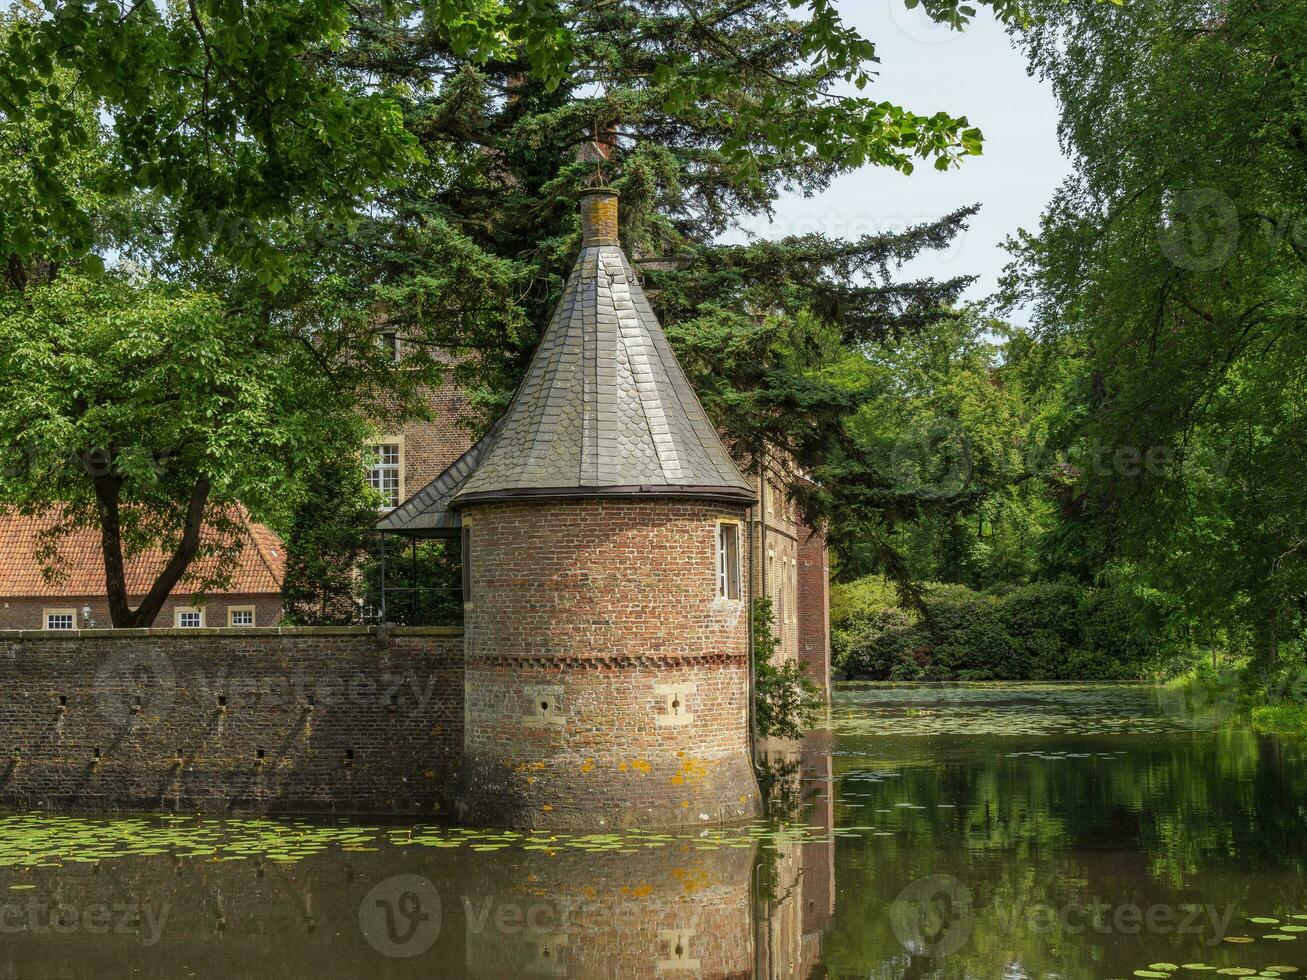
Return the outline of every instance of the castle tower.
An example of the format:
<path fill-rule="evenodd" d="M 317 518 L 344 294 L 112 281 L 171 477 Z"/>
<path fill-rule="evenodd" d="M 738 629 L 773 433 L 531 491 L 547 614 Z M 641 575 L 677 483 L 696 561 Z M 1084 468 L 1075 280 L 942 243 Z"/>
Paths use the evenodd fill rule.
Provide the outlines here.
<path fill-rule="evenodd" d="M 462 533 L 465 555 L 465 725 L 458 812 L 466 822 L 545 828 L 694 825 L 751 817 L 759 809 L 748 738 L 749 665 L 745 519 L 755 495 L 730 458 L 689 385 L 618 241 L 617 197 L 597 189 L 582 195 L 583 243 L 564 293 L 512 403 L 483 439 L 382 524 L 383 529 L 412 534 Z"/>

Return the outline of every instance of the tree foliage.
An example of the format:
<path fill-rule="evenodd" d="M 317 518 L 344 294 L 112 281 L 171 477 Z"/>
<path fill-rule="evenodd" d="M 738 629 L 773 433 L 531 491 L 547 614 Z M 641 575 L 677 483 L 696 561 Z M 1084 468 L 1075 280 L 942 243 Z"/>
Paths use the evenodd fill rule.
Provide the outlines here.
<path fill-rule="evenodd" d="M 754 651 L 754 723 L 758 735 L 763 738 L 800 739 L 813 725 L 823 702 L 819 690 L 800 662 L 792 660 L 775 661 L 780 645 L 775 633 L 775 619 L 771 600 L 767 598 L 754 599 L 751 610 Z"/>
<path fill-rule="evenodd" d="M 1301 5 L 1232 0 L 1216 4 L 1144 0 L 1116 9 L 1081 2 L 1046 5 L 1044 22 L 1026 38 L 1034 68 L 1051 82 L 1062 106 L 1061 136 L 1076 168 L 1050 206 L 1039 231 L 1016 242 L 1010 301 L 1031 300 L 1043 334 L 1075 337 L 1088 354 L 1078 403 L 1084 422 L 1068 445 L 1088 543 L 1096 547 L 1099 567 L 1120 561 L 1180 596 L 1197 632 L 1249 629 L 1260 657 L 1273 659 L 1278 640 L 1301 629 L 1307 602 L 1307 526 L 1304 521 L 1307 322 L 1307 138 L 1303 123 L 1307 102 L 1307 13 Z"/>
<path fill-rule="evenodd" d="M 379 501 L 376 492 L 369 486 L 360 455 L 348 453 L 322 460 L 305 478 L 302 496 L 289 521 L 285 537 L 286 567 L 281 591 L 284 616 L 295 625 L 347 625 L 357 622 L 355 575 L 376 536 L 374 529 Z"/>
<path fill-rule="evenodd" d="M 94 526 L 100 533 L 111 617 L 115 626 L 148 626 L 194 559 L 216 546 L 202 534 L 206 525 L 222 533 L 247 508 L 261 515 L 277 515 L 294 497 L 296 463 L 340 439 L 354 422 L 333 412 L 302 351 L 288 345 L 278 330 L 225 313 L 217 297 L 116 272 L 92 279 L 68 270 L 48 284 L 0 294 L 0 385 L 7 394 L 0 402 L 0 431 L 10 434 L 0 489 L 4 499 L 29 513 L 63 506 L 60 530 Z M 128 605 L 124 567 L 136 554 L 164 544 L 168 563 L 135 610 Z M 234 555 L 224 554 L 215 581 L 200 583 L 201 590 L 220 586 Z"/>
<path fill-rule="evenodd" d="M 328 219 L 351 221 L 376 194 L 403 184 L 413 168 L 444 161 L 472 147 L 431 149 L 431 135 L 405 125 L 413 94 L 434 92 L 446 110 L 470 110 L 467 74 L 523 78 L 543 92 L 601 87 L 623 74 L 625 85 L 583 101 L 682 120 L 695 119 L 719 133 L 717 153 L 761 184 L 758 158 L 774 155 L 790 166 L 806 157 L 821 157 L 847 167 L 869 162 L 909 169 L 914 155 L 946 165 L 959 154 L 979 152 L 980 134 L 961 117 L 918 114 L 859 94 L 872 82 L 875 45 L 844 24 L 831 1 L 686 4 L 655 0 L 597 4 L 449 0 L 361 5 L 335 0 L 260 0 L 237 4 L 214 0 L 172 0 L 168 3 L 48 0 L 43 9 L 25 4 L 12 19 L 0 71 L 0 110 L 7 119 L 33 125 L 37 154 L 49 166 L 39 185 L 44 221 L 11 221 L 5 251 L 49 257 L 52 236 L 75 258 L 95 245 L 76 187 L 60 178 L 57 161 L 96 136 L 94 124 L 68 108 L 62 69 L 111 123 L 118 140 L 105 187 L 163 194 L 177 206 L 173 235 L 186 248 L 217 248 L 275 287 L 288 273 L 273 240 Z M 973 11 L 951 0 L 928 0 L 927 10 L 960 28 Z M 575 141 L 579 129 L 565 111 L 552 121 L 550 138 Z M 990 0 L 994 11 L 1009 21 L 1021 16 L 1017 0 Z M 450 116 L 446 126 L 475 128 L 475 116 Z M 582 110 L 588 127 L 596 114 Z"/>

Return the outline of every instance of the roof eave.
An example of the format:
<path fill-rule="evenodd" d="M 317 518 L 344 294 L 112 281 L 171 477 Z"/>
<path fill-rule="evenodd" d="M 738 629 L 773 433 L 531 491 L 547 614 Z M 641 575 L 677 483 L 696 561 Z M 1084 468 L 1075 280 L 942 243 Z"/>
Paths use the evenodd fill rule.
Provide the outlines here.
<path fill-rule="evenodd" d="M 450 509 L 458 509 L 468 505 L 510 501 L 606 498 L 636 499 L 641 498 L 688 498 L 744 505 L 757 504 L 757 496 L 751 489 L 735 486 L 637 485 L 622 486 L 531 488 L 513 488 L 472 492 L 458 495 L 449 502 Z"/>

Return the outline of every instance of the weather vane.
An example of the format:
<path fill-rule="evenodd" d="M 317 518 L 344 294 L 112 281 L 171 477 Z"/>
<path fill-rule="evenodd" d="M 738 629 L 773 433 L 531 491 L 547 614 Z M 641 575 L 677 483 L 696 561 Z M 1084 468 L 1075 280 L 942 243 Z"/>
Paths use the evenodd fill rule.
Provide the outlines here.
<path fill-rule="evenodd" d="M 600 125 L 596 120 L 593 138 L 583 143 L 578 152 L 578 160 L 585 162 L 592 162 L 595 166 L 595 173 L 587 179 L 586 186 L 591 189 L 608 188 L 608 183 L 605 170 L 605 165 L 609 160 L 611 152 L 611 143 L 606 142 L 600 132 Z"/>

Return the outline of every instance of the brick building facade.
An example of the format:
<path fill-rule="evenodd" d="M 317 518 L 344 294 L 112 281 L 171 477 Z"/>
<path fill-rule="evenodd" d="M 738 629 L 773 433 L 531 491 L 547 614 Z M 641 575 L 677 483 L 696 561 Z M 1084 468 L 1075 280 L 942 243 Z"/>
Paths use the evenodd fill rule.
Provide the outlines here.
<path fill-rule="evenodd" d="M 51 531 L 62 517 L 58 508 L 36 516 L 21 515 L 11 508 L 0 508 L 0 629 L 31 630 L 107 629 L 111 625 L 98 531 L 92 528 L 80 528 L 51 538 Z M 277 625 L 282 617 L 280 590 L 285 568 L 285 548 L 275 533 L 262 524 L 246 520 L 241 533 L 240 549 L 224 588 L 200 592 L 195 585 L 213 576 L 216 558 L 200 558 L 167 599 L 153 625 L 157 627 L 244 627 Z M 151 550 L 127 561 L 128 603 L 137 607 L 166 562 L 160 551 Z"/>

